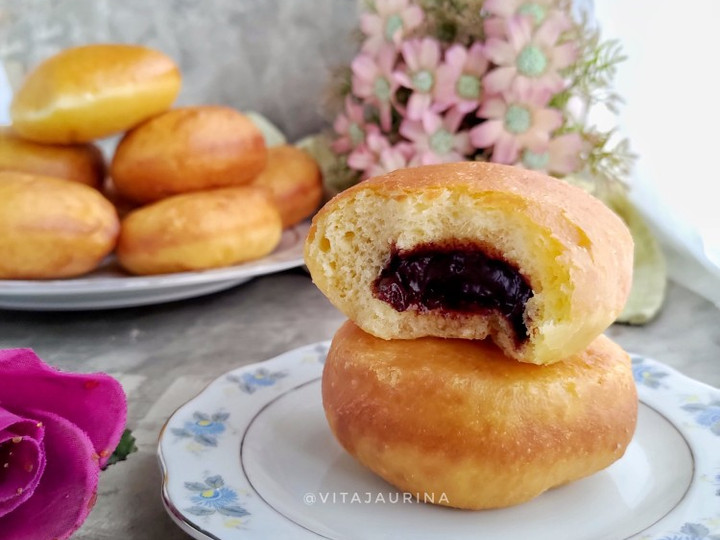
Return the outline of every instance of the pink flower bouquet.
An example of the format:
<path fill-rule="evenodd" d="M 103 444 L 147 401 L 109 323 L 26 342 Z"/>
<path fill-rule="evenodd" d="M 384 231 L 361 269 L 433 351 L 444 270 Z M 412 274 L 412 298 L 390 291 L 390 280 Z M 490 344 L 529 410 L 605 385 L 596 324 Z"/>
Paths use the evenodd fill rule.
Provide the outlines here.
<path fill-rule="evenodd" d="M 584 120 L 589 107 L 603 101 L 611 110 L 619 98 L 608 89 L 615 64 L 622 60 L 616 43 L 600 43 L 598 32 L 568 0 L 369 0 L 360 18 L 361 43 L 342 86 L 344 97 L 342 109 L 335 118 L 332 150 L 340 161 L 345 185 L 402 167 L 465 160 L 486 160 L 534 169 L 561 177 L 582 172 L 588 178 L 618 180 L 626 173 L 631 156 L 624 141 L 608 149 L 612 133 L 599 131 Z"/>
<path fill-rule="evenodd" d="M 9 540 L 66 539 L 81 525 L 94 505 L 100 470 L 106 463 L 120 440 L 126 421 L 126 399 L 120 384 L 110 376 L 102 374 L 85 375 L 59 372 L 47 366 L 29 349 L 0 350 L 0 539 Z"/>
<path fill-rule="evenodd" d="M 636 241 L 635 283 L 625 310 L 617 320 L 641 325 L 658 313 L 664 299 L 666 279 L 664 257 L 648 226 L 627 197 L 626 182 L 634 158 L 627 141 L 618 138 L 614 129 L 604 130 L 592 122 L 593 114 L 616 113 L 621 99 L 611 88 L 617 64 L 623 60 L 618 42 L 603 40 L 582 0 L 365 0 L 360 14 L 358 54 L 331 84 L 333 127 L 330 133 L 307 138 L 302 144 L 320 162 L 328 194 L 332 195 L 364 179 L 405 167 L 465 160 L 491 161 L 542 171 L 580 186 L 604 201 L 627 222 Z"/>

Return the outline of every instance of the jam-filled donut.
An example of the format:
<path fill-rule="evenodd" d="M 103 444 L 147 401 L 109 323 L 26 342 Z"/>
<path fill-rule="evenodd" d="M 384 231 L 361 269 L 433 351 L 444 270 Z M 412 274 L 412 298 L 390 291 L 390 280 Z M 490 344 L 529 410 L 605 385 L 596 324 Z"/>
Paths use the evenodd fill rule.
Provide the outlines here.
<path fill-rule="evenodd" d="M 322 400 L 330 428 L 343 447 L 361 463 L 398 488 L 435 503 L 466 509 L 500 508 L 528 501 L 546 490 L 589 475 L 608 466 L 622 456 L 633 435 L 637 417 L 637 396 L 628 354 L 602 334 L 585 349 L 561 362 L 544 366 L 512 361 L 489 341 L 430 338 L 411 340 L 384 340 L 373 337 L 348 321 L 335 335 L 323 371 Z"/>
<path fill-rule="evenodd" d="M 539 364 L 556 362 L 583 349 L 616 318 L 625 303 L 631 284 L 633 244 L 631 235 L 621 219 L 596 198 L 562 181 L 533 171 L 489 163 L 465 162 L 406 169 L 365 181 L 339 194 L 315 215 L 305 247 L 305 261 L 316 285 L 343 313 L 372 335 L 385 339 L 411 339 L 426 336 L 473 339 L 491 337 L 512 359 Z"/>

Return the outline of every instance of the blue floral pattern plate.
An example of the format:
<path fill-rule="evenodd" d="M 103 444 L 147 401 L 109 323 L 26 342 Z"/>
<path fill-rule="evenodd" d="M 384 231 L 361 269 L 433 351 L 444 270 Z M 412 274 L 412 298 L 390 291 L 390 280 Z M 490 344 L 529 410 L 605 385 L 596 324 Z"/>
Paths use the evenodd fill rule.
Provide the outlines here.
<path fill-rule="evenodd" d="M 320 380 L 328 342 L 305 346 L 259 364 L 245 366 L 222 376 L 173 414 L 160 435 L 158 454 L 163 474 L 162 498 L 169 514 L 180 527 L 194 538 L 215 540 L 333 538 L 493 539 L 528 538 L 535 540 L 720 540 L 720 390 L 688 378 L 654 360 L 633 355 L 633 371 L 640 399 L 637 431 L 623 458 L 597 474 L 547 492 L 523 505 L 499 510 L 466 512 L 418 501 L 413 494 L 401 493 L 358 464 L 338 446 L 327 426 L 321 404 Z"/>

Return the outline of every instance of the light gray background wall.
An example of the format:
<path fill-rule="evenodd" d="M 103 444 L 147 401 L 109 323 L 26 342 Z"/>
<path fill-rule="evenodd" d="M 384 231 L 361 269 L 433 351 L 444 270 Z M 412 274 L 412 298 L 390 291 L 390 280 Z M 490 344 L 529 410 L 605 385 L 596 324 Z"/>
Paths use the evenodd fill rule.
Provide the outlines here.
<path fill-rule="evenodd" d="M 42 60 L 68 46 L 96 42 L 118 42 L 142 44 L 164 51 L 179 63 L 183 76 L 183 86 L 176 105 L 205 104 L 225 104 L 244 110 L 252 109 L 262 113 L 282 129 L 291 141 L 316 131 L 329 121 L 323 117 L 323 97 L 331 69 L 349 62 L 356 48 L 350 35 L 357 21 L 357 3 L 352 0 L 0 0 L 0 60 L 4 65 L 12 85 L 17 86 L 25 73 Z"/>

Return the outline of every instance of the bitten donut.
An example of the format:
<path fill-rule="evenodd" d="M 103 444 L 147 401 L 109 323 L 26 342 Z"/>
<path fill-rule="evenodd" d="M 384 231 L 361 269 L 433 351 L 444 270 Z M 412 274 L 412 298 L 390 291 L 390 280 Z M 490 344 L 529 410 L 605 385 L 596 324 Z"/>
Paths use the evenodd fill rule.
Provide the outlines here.
<path fill-rule="evenodd" d="M 7 128 L 0 128 L 0 170 L 15 171 L 70 180 L 100 189 L 105 175 L 105 163 L 102 153 L 98 147 L 90 143 L 71 145 L 52 145 L 36 143 L 20 137 Z"/>
<path fill-rule="evenodd" d="M 121 44 L 93 44 L 66 49 L 44 61 L 31 72 L 14 96 L 10 111 L 13 128 L 23 137 L 39 142 L 63 144 L 87 142 L 129 129 L 144 120 L 169 108 L 179 92 L 181 83 L 180 73 L 174 61 L 161 52 L 141 46 Z"/>
<path fill-rule="evenodd" d="M 248 118 L 230 107 L 214 106 L 194 106 L 174 109 L 155 117 L 127 133 L 117 147 L 111 165 L 111 175 L 119 194 L 130 200 L 142 203 L 153 202 L 172 195 L 215 188 L 248 184 L 264 169 L 267 159 L 267 151 L 262 133 Z"/>
<path fill-rule="evenodd" d="M 539 366 L 510 360 L 490 341 L 428 338 L 413 340 L 384 340 L 370 336 L 348 321 L 335 335 L 325 363 L 322 380 L 322 400 L 330 428 L 341 445 L 361 463 L 401 490 L 420 495 L 420 499 L 464 509 L 500 508 L 525 502 L 553 487 L 585 477 L 607 467 L 622 456 L 635 430 L 638 402 L 628 354 L 605 336 L 598 337 L 583 351 L 550 366 Z"/>
<path fill-rule="evenodd" d="M 116 252 L 119 263 L 128 271 L 135 274 L 157 274 L 199 270 L 222 267 L 262 257 L 272 251 L 280 241 L 282 231 L 280 214 L 265 189 L 243 186 L 173 196 L 131 212 L 122 220 L 121 231 Z"/>
<path fill-rule="evenodd" d="M 282 145 L 268 149 L 268 159 L 266 167 L 252 183 L 254 185 L 267 187 L 272 193 L 275 201 L 280 211 L 283 222 L 283 227 L 290 227 L 310 216 L 318 209 L 323 195 L 321 172 L 315 160 L 305 151 L 290 145 Z"/>
<path fill-rule="evenodd" d="M 632 274 L 633 240 L 626 226 L 608 207 L 580 189 L 540 173 L 509 166 L 475 162 L 409 168 L 363 182 L 337 195 L 316 214 L 306 242 L 305 261 L 315 283 L 334 305 L 367 332 L 384 339 L 410 339 L 425 336 L 478 339 L 490 336 L 512 359 L 539 364 L 555 362 L 580 351 L 616 319 L 629 295 Z"/>
<path fill-rule="evenodd" d="M 46 279 L 78 276 L 93 270 L 115 246 L 119 228 L 119 222 L 113 206 L 96 190 L 82 184 L 61 179 L 0 170 L 0 279 Z"/>

